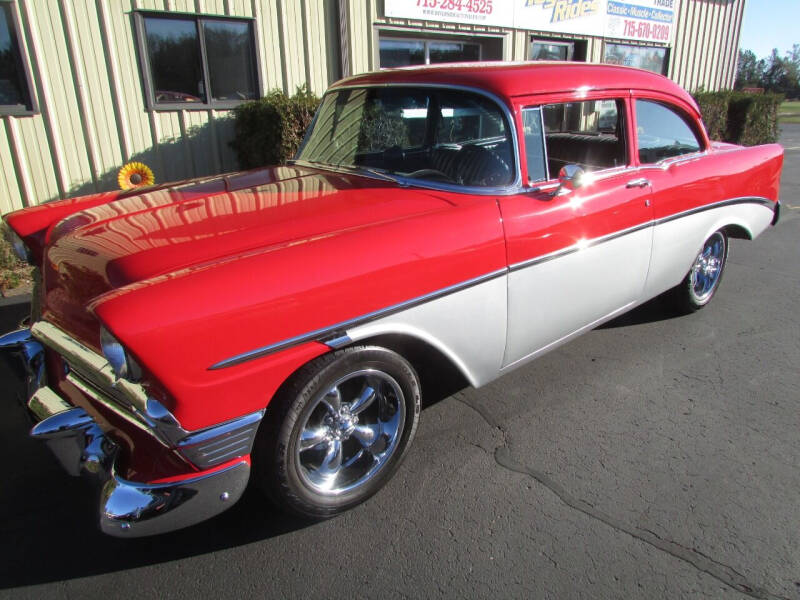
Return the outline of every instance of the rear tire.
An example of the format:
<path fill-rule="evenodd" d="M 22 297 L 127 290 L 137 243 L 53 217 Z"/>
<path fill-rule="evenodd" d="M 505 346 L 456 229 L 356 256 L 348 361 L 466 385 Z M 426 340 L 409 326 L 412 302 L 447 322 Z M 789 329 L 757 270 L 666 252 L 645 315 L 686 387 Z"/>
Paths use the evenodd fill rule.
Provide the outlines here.
<path fill-rule="evenodd" d="M 420 385 L 416 372 L 406 360 L 391 350 L 375 346 L 358 346 L 337 351 L 314 360 L 296 373 L 271 402 L 256 441 L 253 460 L 255 482 L 279 507 L 305 518 L 317 519 L 328 518 L 356 506 L 377 492 L 392 476 L 399 466 L 414 437 L 420 409 Z"/>
<path fill-rule="evenodd" d="M 679 285 L 672 289 L 670 293 L 676 306 L 681 312 L 690 313 L 703 308 L 712 300 L 720 284 L 728 256 L 728 239 L 724 231 L 718 230 L 705 241 L 690 270 L 684 279 Z"/>

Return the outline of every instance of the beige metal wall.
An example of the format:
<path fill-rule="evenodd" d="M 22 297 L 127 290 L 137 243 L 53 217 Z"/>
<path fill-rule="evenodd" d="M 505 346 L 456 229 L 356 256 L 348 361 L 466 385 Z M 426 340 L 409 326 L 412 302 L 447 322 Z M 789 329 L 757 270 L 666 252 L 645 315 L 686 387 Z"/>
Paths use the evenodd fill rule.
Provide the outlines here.
<path fill-rule="evenodd" d="M 24 60 L 28 64 L 39 113 L 32 116 L 0 116 L 0 213 L 50 200 L 114 188 L 117 169 L 128 160 L 141 160 L 153 168 L 159 182 L 237 169 L 236 159 L 227 144 L 232 139 L 232 122 L 229 111 L 211 110 L 148 111 L 145 104 L 132 11 L 143 9 L 254 18 L 259 56 L 261 92 L 280 87 L 290 93 L 307 81 L 313 92 L 322 93 L 331 81 L 339 77 L 338 46 L 338 5 L 336 0 L 14 0 L 20 18 Z"/>
<path fill-rule="evenodd" d="M 479 26 L 467 24 L 446 23 L 408 19 L 388 18 L 384 15 L 382 0 L 341 0 L 341 13 L 343 49 L 343 70 L 345 74 L 356 74 L 373 70 L 379 68 L 377 49 L 378 31 L 390 31 L 419 32 L 465 36 L 489 36 L 502 39 L 503 50 L 502 59 L 516 61 L 527 60 L 530 35 L 535 32 L 524 30 Z M 598 63 L 602 54 L 602 37 L 588 37 L 588 41 L 587 58 Z M 570 36 L 540 32 L 540 36 L 552 39 L 561 38 L 570 39 Z"/>
<path fill-rule="evenodd" d="M 732 88 L 734 83 L 745 0 L 682 0 L 679 13 L 669 72 L 669 77 L 688 90 L 695 91 L 701 88 L 710 91 Z"/>

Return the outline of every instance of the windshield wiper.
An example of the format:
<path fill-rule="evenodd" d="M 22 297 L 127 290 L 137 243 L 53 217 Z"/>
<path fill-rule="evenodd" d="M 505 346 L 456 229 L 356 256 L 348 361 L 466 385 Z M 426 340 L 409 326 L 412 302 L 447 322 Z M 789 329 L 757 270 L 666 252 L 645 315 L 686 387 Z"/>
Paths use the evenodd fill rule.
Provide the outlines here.
<path fill-rule="evenodd" d="M 390 181 L 394 183 L 399 183 L 399 179 L 389 174 L 382 170 L 376 168 L 359 166 L 348 167 L 358 172 L 366 173 L 385 180 Z"/>
<path fill-rule="evenodd" d="M 305 163 L 317 168 L 325 168 L 340 169 L 353 172 L 357 174 L 361 174 L 370 175 L 377 178 L 395 183 L 402 184 L 397 177 L 390 175 L 383 170 L 377 168 L 355 165 L 339 164 L 322 162 L 305 159 L 297 159 L 292 161 L 294 163 Z"/>

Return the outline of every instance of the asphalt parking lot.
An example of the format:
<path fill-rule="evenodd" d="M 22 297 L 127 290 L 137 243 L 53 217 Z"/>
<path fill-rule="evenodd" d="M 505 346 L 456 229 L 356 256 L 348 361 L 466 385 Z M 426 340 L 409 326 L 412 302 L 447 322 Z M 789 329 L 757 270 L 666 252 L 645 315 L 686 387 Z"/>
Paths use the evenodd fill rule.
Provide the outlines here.
<path fill-rule="evenodd" d="M 65 476 L 45 448 L 27 438 L 25 417 L 11 400 L 0 403 L 0 450 L 5 462 L 0 509 L 0 597 L 64 598 L 147 597 L 401 598 L 405 597 L 656 598 L 800 598 L 800 178 L 800 124 L 783 129 L 782 143 L 788 149 L 782 184 L 782 222 L 754 242 L 735 240 L 718 296 L 708 308 L 688 317 L 677 317 L 654 301 L 480 390 L 466 389 L 432 403 L 423 411 L 415 444 L 396 478 L 370 502 L 334 520 L 308 525 L 276 513 L 254 492 L 222 516 L 184 531 L 155 538 L 127 540 L 104 537 L 94 530 L 93 494 L 83 481 Z M 0 328 L 9 329 L 26 308 L 22 303 L 0 305 Z M 2 388 L 12 385 L 6 373 Z"/>

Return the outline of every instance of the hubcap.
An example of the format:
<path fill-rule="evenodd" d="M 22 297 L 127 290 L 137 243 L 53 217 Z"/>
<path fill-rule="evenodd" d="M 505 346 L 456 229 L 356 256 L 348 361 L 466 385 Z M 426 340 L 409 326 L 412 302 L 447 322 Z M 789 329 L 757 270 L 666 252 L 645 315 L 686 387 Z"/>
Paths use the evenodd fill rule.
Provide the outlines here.
<path fill-rule="evenodd" d="M 363 485 L 377 474 L 387 463 L 396 449 L 402 435 L 405 419 L 405 400 L 399 384 L 388 374 L 378 370 L 367 369 L 354 372 L 336 381 L 331 387 L 317 395 L 311 402 L 301 427 L 294 455 L 298 472 L 304 483 L 316 492 L 325 495 L 339 495 Z"/>
<path fill-rule="evenodd" d="M 720 277 L 725 256 L 725 238 L 721 233 L 717 232 L 706 241 L 692 268 L 690 281 L 691 291 L 696 301 L 700 304 L 707 302 L 713 293 Z"/>

